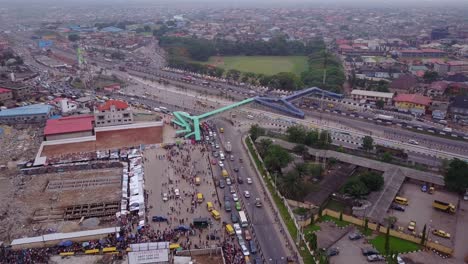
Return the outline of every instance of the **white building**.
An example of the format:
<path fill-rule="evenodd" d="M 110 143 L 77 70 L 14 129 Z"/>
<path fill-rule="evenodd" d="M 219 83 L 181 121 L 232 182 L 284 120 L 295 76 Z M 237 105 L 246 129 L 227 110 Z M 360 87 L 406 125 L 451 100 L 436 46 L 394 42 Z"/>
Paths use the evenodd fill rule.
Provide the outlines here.
<path fill-rule="evenodd" d="M 388 105 L 391 105 L 394 94 L 395 93 L 377 92 L 376 91 L 358 90 L 356 89 L 351 92 L 352 99 L 358 101 L 364 100 L 369 101 L 375 102 L 380 100 L 384 102 Z"/>

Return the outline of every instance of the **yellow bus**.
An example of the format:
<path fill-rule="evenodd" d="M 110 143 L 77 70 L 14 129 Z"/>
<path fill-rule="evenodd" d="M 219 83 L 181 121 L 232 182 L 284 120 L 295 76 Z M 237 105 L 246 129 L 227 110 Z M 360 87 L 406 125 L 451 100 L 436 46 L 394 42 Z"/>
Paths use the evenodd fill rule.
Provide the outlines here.
<path fill-rule="evenodd" d="M 207 202 L 207 208 L 210 213 L 214 208 L 214 207 L 212 203 L 213 202 Z"/>
<path fill-rule="evenodd" d="M 83 253 L 88 254 L 97 254 L 101 252 L 97 249 L 92 249 L 90 250 L 85 250 L 85 252 Z"/>
<path fill-rule="evenodd" d="M 116 247 L 105 247 L 107 248 L 103 248 L 102 252 L 105 253 L 115 252 L 117 251 Z"/>
<path fill-rule="evenodd" d="M 169 250 L 173 250 L 176 249 L 180 247 L 180 244 L 175 243 L 171 243 L 169 247 L 171 249 Z"/>
<path fill-rule="evenodd" d="M 58 254 L 61 256 L 72 256 L 76 253 L 72 252 L 62 252 Z"/>
<path fill-rule="evenodd" d="M 212 215 L 215 220 L 220 220 L 220 213 L 216 210 L 213 209 L 211 212 Z"/>
<path fill-rule="evenodd" d="M 230 235 L 234 235 L 235 233 L 235 232 L 231 224 L 227 224 L 225 227 L 226 232 Z"/>
<path fill-rule="evenodd" d="M 395 202 L 402 205 L 408 205 L 408 199 L 402 197 L 396 196 L 394 200 L 394 202 Z"/>
<path fill-rule="evenodd" d="M 197 196 L 197 201 L 198 203 L 202 203 L 203 201 L 203 194 L 202 193 L 198 193 Z"/>

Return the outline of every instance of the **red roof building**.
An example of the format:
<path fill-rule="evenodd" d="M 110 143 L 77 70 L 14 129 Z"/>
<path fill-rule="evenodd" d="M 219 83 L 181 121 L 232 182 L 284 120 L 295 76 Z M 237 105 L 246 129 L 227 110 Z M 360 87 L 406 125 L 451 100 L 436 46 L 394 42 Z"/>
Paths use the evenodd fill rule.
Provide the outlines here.
<path fill-rule="evenodd" d="M 116 110 L 124 110 L 128 108 L 129 106 L 126 102 L 117 100 L 107 100 L 106 103 L 98 107 L 98 110 L 102 112 L 103 111 L 107 111 L 111 110 L 111 107 L 114 106 Z"/>
<path fill-rule="evenodd" d="M 430 98 L 422 95 L 416 94 L 398 94 L 393 100 L 395 101 L 393 102 L 410 103 L 420 105 L 429 106 L 432 101 Z"/>
<path fill-rule="evenodd" d="M 0 102 L 7 101 L 7 100 L 11 100 L 13 97 L 12 91 L 9 89 L 4 88 L 0 87 Z"/>
<path fill-rule="evenodd" d="M 46 126 L 44 130 L 44 135 L 46 136 L 46 140 L 52 140 L 70 138 L 86 136 L 93 136 L 93 129 L 94 115 L 80 115 L 78 116 L 63 117 L 58 119 L 51 119 L 47 120 Z"/>

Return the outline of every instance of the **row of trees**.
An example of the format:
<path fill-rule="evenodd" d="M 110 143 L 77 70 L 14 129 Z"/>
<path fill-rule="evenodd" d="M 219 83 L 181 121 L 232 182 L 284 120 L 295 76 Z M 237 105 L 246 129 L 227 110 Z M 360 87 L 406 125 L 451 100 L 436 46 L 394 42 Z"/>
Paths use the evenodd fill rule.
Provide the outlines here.
<path fill-rule="evenodd" d="M 288 141 L 308 146 L 312 146 L 322 148 L 326 148 L 332 143 L 332 139 L 330 134 L 327 130 L 323 130 L 319 132 L 317 129 L 310 130 L 300 125 L 298 125 L 289 127 L 286 131 Z"/>
<path fill-rule="evenodd" d="M 342 86 L 345 81 L 345 76 L 341 64 L 336 57 L 332 54 L 326 51 L 324 46 L 319 45 L 320 49 L 315 49 L 312 53 L 308 54 L 308 58 L 309 66 L 308 70 L 301 74 L 301 80 L 304 86 L 308 87 L 315 86 L 323 88 L 323 89 L 336 92 L 340 92 L 342 90 Z"/>

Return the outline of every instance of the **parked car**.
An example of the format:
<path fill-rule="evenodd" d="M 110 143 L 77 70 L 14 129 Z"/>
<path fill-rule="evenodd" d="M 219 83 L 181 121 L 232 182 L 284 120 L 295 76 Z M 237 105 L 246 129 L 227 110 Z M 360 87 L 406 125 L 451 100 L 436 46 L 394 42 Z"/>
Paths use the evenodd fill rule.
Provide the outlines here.
<path fill-rule="evenodd" d="M 411 220 L 408 226 L 408 230 L 409 230 L 413 232 L 415 231 L 416 223 L 414 220 Z"/>
<path fill-rule="evenodd" d="M 329 248 L 326 253 L 327 253 L 327 256 L 335 256 L 339 254 L 339 249 L 335 247 L 331 248 Z"/>
<path fill-rule="evenodd" d="M 371 262 L 384 261 L 385 259 L 384 257 L 378 254 L 373 254 L 375 255 L 371 255 L 367 256 L 367 261 Z"/>
<path fill-rule="evenodd" d="M 244 256 L 249 256 L 250 254 L 250 253 L 246 245 L 244 244 L 241 245 L 242 252 Z"/>
<path fill-rule="evenodd" d="M 350 240 L 358 240 L 362 238 L 362 235 L 359 233 L 350 233 L 352 234 L 348 234 L 350 235 L 348 236 Z"/>
<path fill-rule="evenodd" d="M 219 187 L 221 188 L 225 188 L 225 183 L 223 179 L 220 179 L 219 182 Z"/>
<path fill-rule="evenodd" d="M 233 193 L 232 195 L 233 201 L 237 202 L 239 199 L 236 193 Z"/>
<path fill-rule="evenodd" d="M 237 211 L 241 211 L 242 210 L 241 205 L 239 201 L 238 200 L 235 204 L 236 209 Z"/>
<path fill-rule="evenodd" d="M 243 181 L 242 177 L 238 177 L 237 180 L 239 184 L 243 184 L 244 181 Z"/>
<path fill-rule="evenodd" d="M 405 207 L 402 206 L 397 204 L 392 204 L 390 208 L 397 211 L 401 211 L 403 212 L 405 211 Z"/>
<path fill-rule="evenodd" d="M 256 198 L 255 202 L 255 206 L 258 207 L 262 207 L 262 203 L 260 199 L 261 198 Z"/>
<path fill-rule="evenodd" d="M 235 193 L 235 189 L 234 186 L 230 185 L 232 186 L 229 187 L 230 191 L 231 194 Z"/>
<path fill-rule="evenodd" d="M 245 230 L 244 232 L 244 236 L 247 241 L 249 241 L 253 238 L 252 237 L 249 230 Z"/>
<path fill-rule="evenodd" d="M 240 171 L 239 170 L 238 166 L 237 168 L 236 166 L 233 170 L 236 172 Z"/>
<path fill-rule="evenodd" d="M 242 235 L 242 231 L 241 226 L 237 223 L 233 224 L 233 225 L 236 235 Z"/>
<path fill-rule="evenodd" d="M 239 220 L 237 215 L 236 212 L 231 212 L 231 220 L 233 223 L 237 223 L 238 221 Z"/>
<path fill-rule="evenodd" d="M 163 193 L 163 201 L 168 201 L 168 194 L 167 193 Z"/>
<path fill-rule="evenodd" d="M 363 255 L 366 256 L 379 254 L 379 252 L 372 248 L 364 248 L 361 250 Z"/>
<path fill-rule="evenodd" d="M 450 234 L 442 230 L 438 229 L 435 229 L 431 232 L 435 235 L 443 238 L 450 238 L 451 236 Z"/>
<path fill-rule="evenodd" d="M 230 178 L 226 178 L 226 183 L 229 187 L 232 183 Z"/>

